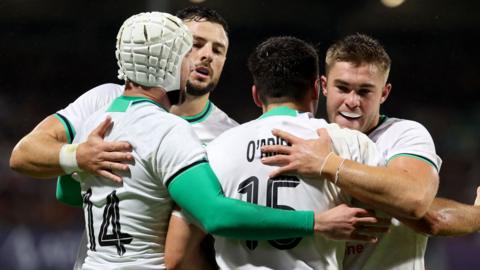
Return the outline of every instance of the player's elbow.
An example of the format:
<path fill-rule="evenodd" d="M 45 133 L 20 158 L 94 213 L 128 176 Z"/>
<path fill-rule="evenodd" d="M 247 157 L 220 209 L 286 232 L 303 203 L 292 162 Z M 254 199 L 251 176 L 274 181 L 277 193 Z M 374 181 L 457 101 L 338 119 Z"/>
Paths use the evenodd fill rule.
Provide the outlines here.
<path fill-rule="evenodd" d="M 9 163 L 9 167 L 13 170 L 20 173 L 24 174 L 29 175 L 30 155 L 28 150 L 30 146 L 28 136 L 27 136 L 23 138 L 16 144 L 11 153 Z"/>
<path fill-rule="evenodd" d="M 222 206 L 213 211 L 213 207 L 209 215 L 205 215 L 200 221 L 203 229 L 206 233 L 214 235 L 223 236 L 227 233 L 232 231 L 233 228 L 239 226 L 236 224 L 232 224 L 228 218 L 226 218 L 230 213 L 226 212 Z"/>
<path fill-rule="evenodd" d="M 428 211 L 422 218 L 417 220 L 408 218 L 401 218 L 401 221 L 415 231 L 415 232 L 432 236 L 438 236 L 442 234 L 442 226 L 443 222 L 442 221 L 443 217 L 438 213 L 434 211 Z"/>
<path fill-rule="evenodd" d="M 12 152 L 10 158 L 9 163 L 10 169 L 21 173 L 23 172 L 24 164 L 22 157 L 22 154 L 18 147 L 15 147 Z"/>
<path fill-rule="evenodd" d="M 32 170 L 32 166 L 29 162 L 26 155 L 19 150 L 14 149 L 11 154 L 9 162 L 9 165 L 10 169 L 24 175 L 37 178 L 50 178 L 50 175 L 43 175 L 43 174 L 36 171 Z"/>
<path fill-rule="evenodd" d="M 213 219 L 207 220 L 209 221 L 205 220 L 206 221 L 202 222 L 203 229 L 208 233 L 214 235 L 221 235 L 223 231 L 224 231 L 228 228 L 227 227 L 224 222 L 221 221 L 223 220 L 216 219 L 214 216 Z"/>
<path fill-rule="evenodd" d="M 408 217 L 415 219 L 420 219 L 426 215 L 435 197 L 438 187 L 438 179 L 432 180 L 430 184 L 415 188 L 410 188 L 409 194 L 404 197 L 406 201 L 405 205 L 407 205 Z"/>
<path fill-rule="evenodd" d="M 406 206 L 405 211 L 405 215 L 407 218 L 414 219 L 420 219 L 425 216 L 428 210 L 431 203 L 431 201 L 427 198 L 423 196 L 419 195 L 415 196 L 412 196 L 404 205 Z"/>
<path fill-rule="evenodd" d="M 398 196 L 394 204 L 396 208 L 394 215 L 398 215 L 399 217 L 416 220 L 421 219 L 427 212 L 431 202 L 426 198 L 419 193 L 414 191 L 407 191 Z"/>

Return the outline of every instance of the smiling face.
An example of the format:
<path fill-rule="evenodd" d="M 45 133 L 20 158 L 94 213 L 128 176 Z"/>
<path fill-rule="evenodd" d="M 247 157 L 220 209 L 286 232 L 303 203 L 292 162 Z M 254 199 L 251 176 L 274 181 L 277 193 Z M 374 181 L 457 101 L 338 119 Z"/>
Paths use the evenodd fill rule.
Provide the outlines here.
<path fill-rule="evenodd" d="M 369 63 L 362 63 L 358 65 L 350 62 L 339 61 L 334 63 L 329 70 L 327 76 L 321 76 L 323 92 L 327 99 L 327 112 L 330 123 L 336 123 L 342 127 L 358 130 L 364 133 L 368 132 L 378 124 L 380 113 L 380 106 L 387 98 L 392 85 L 386 83 L 388 72 L 382 71 L 377 65 Z"/>
<path fill-rule="evenodd" d="M 197 21 L 195 20 L 188 20 L 184 22 L 193 34 L 193 45 L 192 50 L 188 56 L 194 65 L 194 69 L 190 74 L 187 86 L 187 93 L 196 96 L 201 96 L 206 94 L 213 90 L 217 84 L 221 75 L 226 58 L 228 47 L 228 37 L 222 25 L 204 20 Z"/>

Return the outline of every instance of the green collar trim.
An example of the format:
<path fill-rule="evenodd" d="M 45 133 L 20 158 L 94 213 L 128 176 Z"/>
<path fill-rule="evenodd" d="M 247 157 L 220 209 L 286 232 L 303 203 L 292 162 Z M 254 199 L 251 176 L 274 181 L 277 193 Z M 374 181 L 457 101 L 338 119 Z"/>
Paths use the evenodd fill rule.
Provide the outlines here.
<path fill-rule="evenodd" d="M 210 114 L 212 111 L 213 107 L 211 102 L 209 101 L 211 100 L 207 100 L 207 102 L 205 106 L 201 112 L 193 116 L 182 116 L 180 117 L 192 124 L 204 121 Z"/>
<path fill-rule="evenodd" d="M 135 105 L 137 104 L 146 102 L 151 103 L 161 108 L 166 111 L 169 111 L 164 108 L 158 103 L 150 99 L 145 97 L 131 96 L 127 96 L 121 95 L 123 96 L 120 96 L 115 99 L 107 110 L 107 112 L 125 112 L 131 105 Z"/>
<path fill-rule="evenodd" d="M 367 135 L 374 131 L 375 130 L 387 120 L 389 118 L 385 115 L 380 115 L 378 124 L 376 126 L 366 133 Z"/>
<path fill-rule="evenodd" d="M 298 111 L 286 106 L 278 106 L 280 107 L 276 107 L 262 114 L 259 118 L 260 119 L 273 116 L 291 116 L 295 117 L 298 115 Z"/>

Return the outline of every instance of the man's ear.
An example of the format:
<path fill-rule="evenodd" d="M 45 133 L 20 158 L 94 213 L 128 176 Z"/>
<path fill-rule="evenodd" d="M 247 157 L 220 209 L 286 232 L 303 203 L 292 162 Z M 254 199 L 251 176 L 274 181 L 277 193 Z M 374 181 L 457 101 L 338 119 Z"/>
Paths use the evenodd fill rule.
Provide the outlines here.
<path fill-rule="evenodd" d="M 312 99 L 315 100 L 319 100 L 320 90 L 321 85 L 320 87 L 321 82 L 319 78 L 318 77 L 315 81 L 314 86 L 314 91 L 312 93 Z"/>
<path fill-rule="evenodd" d="M 382 103 L 387 99 L 392 88 L 392 85 L 389 83 L 387 83 L 382 90 L 382 96 L 381 94 L 380 104 L 384 104 Z"/>
<path fill-rule="evenodd" d="M 327 77 L 323 75 L 322 75 L 320 79 L 321 84 L 322 92 L 324 96 L 327 96 Z"/>
<path fill-rule="evenodd" d="M 263 103 L 260 98 L 258 91 L 255 85 L 252 85 L 252 97 L 254 101 L 254 102 L 258 107 L 263 108 Z"/>

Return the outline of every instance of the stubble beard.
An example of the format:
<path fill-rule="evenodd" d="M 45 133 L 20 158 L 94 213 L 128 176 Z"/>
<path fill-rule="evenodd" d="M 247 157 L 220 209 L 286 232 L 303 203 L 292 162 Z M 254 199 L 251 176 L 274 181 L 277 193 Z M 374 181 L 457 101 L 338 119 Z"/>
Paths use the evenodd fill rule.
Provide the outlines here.
<path fill-rule="evenodd" d="M 194 85 L 189 81 L 187 81 L 186 88 L 186 93 L 190 95 L 198 97 L 198 96 L 202 96 L 213 91 L 216 85 L 215 83 L 211 82 L 206 86 L 204 87 L 199 87 Z"/>

